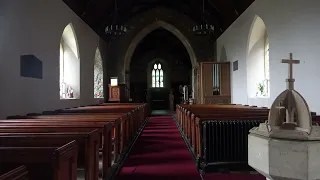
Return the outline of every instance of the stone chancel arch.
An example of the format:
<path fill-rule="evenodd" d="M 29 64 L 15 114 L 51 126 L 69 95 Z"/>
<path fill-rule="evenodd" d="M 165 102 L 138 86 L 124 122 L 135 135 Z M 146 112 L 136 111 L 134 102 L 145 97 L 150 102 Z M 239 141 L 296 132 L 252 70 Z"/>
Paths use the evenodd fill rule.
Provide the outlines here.
<path fill-rule="evenodd" d="M 125 53 L 124 60 L 124 72 L 130 72 L 130 66 L 132 57 L 136 49 L 139 44 L 147 35 L 151 33 L 155 30 L 161 28 L 162 28 L 170 32 L 178 38 L 182 43 L 186 49 L 189 55 L 192 66 L 195 67 L 197 63 L 197 59 L 195 51 L 187 37 L 177 28 L 173 25 L 164 21 L 160 20 L 156 20 L 143 28 L 134 37 L 128 47 L 128 48 Z M 125 81 L 128 85 L 130 81 L 129 82 L 130 77 L 127 73 L 124 77 L 124 83 Z M 192 82 L 192 86 L 194 89 L 194 83 Z M 193 82 L 194 77 L 194 75 L 192 79 Z"/>
<path fill-rule="evenodd" d="M 78 46 L 76 37 L 74 29 L 71 23 L 70 23 L 64 29 L 60 43 L 60 62 L 59 60 L 60 67 L 59 72 L 60 80 L 59 85 L 60 83 L 60 99 L 79 99 L 80 97 L 80 59 Z"/>
<path fill-rule="evenodd" d="M 269 42 L 268 38 L 267 29 L 263 20 L 258 16 L 256 16 L 253 21 L 249 35 L 248 40 L 248 48 L 246 61 L 247 67 L 247 92 L 249 98 L 270 98 L 270 88 L 269 57 Z"/>
<path fill-rule="evenodd" d="M 127 50 L 125 55 L 124 62 L 125 71 L 129 71 L 131 59 L 138 45 L 141 41 L 143 39 L 150 33 L 155 30 L 159 28 L 162 28 L 167 30 L 175 35 L 183 44 L 187 50 L 188 54 L 189 54 L 192 66 L 195 66 L 197 61 L 196 55 L 189 41 L 177 28 L 170 24 L 166 22 L 159 20 L 157 20 L 144 28 L 136 35 L 129 46 L 128 50 Z"/>

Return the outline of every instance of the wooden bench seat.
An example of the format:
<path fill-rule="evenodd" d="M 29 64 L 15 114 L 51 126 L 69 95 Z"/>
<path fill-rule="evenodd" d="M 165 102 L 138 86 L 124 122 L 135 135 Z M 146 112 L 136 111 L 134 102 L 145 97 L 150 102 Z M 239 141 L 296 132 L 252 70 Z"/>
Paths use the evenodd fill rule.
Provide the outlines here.
<path fill-rule="evenodd" d="M 60 146 L 74 140 L 78 143 L 78 168 L 84 168 L 85 172 L 85 180 L 98 180 L 99 174 L 99 156 L 100 138 L 101 130 L 96 129 L 96 130 L 89 132 L 83 132 L 49 133 L 0 133 L 0 142 L 1 146 L 6 147 L 16 147 L 29 145 L 30 146 L 42 146 L 46 147 L 55 146 Z"/>
<path fill-rule="evenodd" d="M 140 119 L 144 119 L 147 118 L 148 113 L 146 110 L 145 106 L 143 106 L 135 108 L 121 107 L 123 106 L 118 107 L 117 105 L 116 107 L 110 106 L 93 106 L 89 107 L 85 107 L 73 108 L 60 110 L 54 111 L 57 113 L 130 113 L 134 116 L 138 116 L 136 118 Z"/>
<path fill-rule="evenodd" d="M 1 173 L 0 171 L 0 180 L 28 180 L 28 172 L 26 167 L 25 166 L 21 166 L 11 170 L 4 173 Z"/>
<path fill-rule="evenodd" d="M 68 143 L 59 147 L 38 147 L 30 146 L 8 147 L 0 147 L 0 169 L 5 168 L 13 168 L 21 165 L 22 164 L 26 166 L 28 170 L 28 178 L 31 180 L 37 180 L 42 179 L 51 180 L 76 180 L 77 176 L 76 174 L 77 168 L 77 144 L 74 140 Z"/>
<path fill-rule="evenodd" d="M 30 122 L 34 123 L 55 122 L 64 124 L 75 123 L 96 123 L 94 124 L 100 123 L 104 124 L 105 123 L 112 123 L 117 122 L 114 127 L 113 130 L 112 138 L 114 139 L 115 143 L 115 147 L 116 157 L 119 153 L 123 153 L 124 148 L 125 144 L 129 139 L 128 135 L 130 135 L 130 128 L 127 121 L 129 121 L 128 118 L 124 118 L 119 115 L 111 116 L 105 115 L 86 114 L 82 115 L 50 115 L 28 116 L 20 116 L 20 117 L 25 119 L 16 119 L 4 120 L 0 120 L 0 124 L 5 122 L 10 123 L 17 123 Z"/>
<path fill-rule="evenodd" d="M 238 105 L 219 105 L 215 104 L 206 105 L 203 104 L 199 105 L 177 105 L 177 120 L 183 133 L 191 147 L 197 161 L 198 168 L 204 172 L 211 171 L 215 171 L 219 168 L 230 167 L 232 170 L 233 165 L 239 164 L 236 168 L 241 167 L 247 167 L 240 164 L 246 164 L 247 164 L 247 143 L 246 139 L 248 133 L 251 128 L 268 119 L 268 109 L 262 108 Z M 240 170 L 238 169 L 233 169 L 234 170 Z"/>
<path fill-rule="evenodd" d="M 16 133 L 39 132 L 45 133 L 52 132 L 86 132 L 98 129 L 102 131 L 103 137 L 102 155 L 103 157 L 103 176 L 106 177 L 108 171 L 111 167 L 112 137 L 112 130 L 115 124 L 109 123 L 91 123 L 93 122 L 74 123 L 66 122 L 64 123 L 60 121 L 56 122 L 51 122 L 36 122 L 34 123 L 30 122 L 26 122 L 8 123 L 4 122 L 0 123 L 0 133 L 11 133 L 15 132 Z M 119 124 L 119 120 L 117 123 Z"/>
<path fill-rule="evenodd" d="M 136 108 L 125 109 L 117 108 L 119 106 L 113 107 L 115 106 L 107 106 L 107 108 L 106 109 L 104 105 L 97 108 L 95 105 L 94 107 L 90 106 L 90 107 L 71 108 L 69 109 L 59 110 L 54 112 L 50 114 L 46 113 L 46 115 L 76 115 L 74 114 L 81 115 L 89 114 L 102 115 L 109 115 L 107 116 L 116 115 L 127 115 L 131 121 L 127 121 L 130 123 L 129 127 L 132 127 L 130 137 L 134 137 L 134 132 L 137 132 L 139 128 L 144 121 L 147 117 L 148 115 L 145 110 L 145 106 Z"/>
<path fill-rule="evenodd" d="M 38 113 L 30 113 L 25 116 L 17 116 L 9 117 L 8 120 L 0 120 L 0 140 L 8 144 L 9 146 L 12 139 L 16 138 L 18 143 L 17 144 L 13 143 L 11 145 L 19 145 L 18 138 L 21 143 L 34 135 L 39 144 L 46 145 L 43 139 L 52 137 L 52 141 L 56 143 L 63 140 L 63 136 L 66 136 L 65 140 L 70 140 L 67 138 L 72 138 L 67 134 L 85 134 L 96 129 L 100 131 L 99 140 L 98 145 L 102 145 L 103 167 L 103 178 L 106 178 L 106 174 L 111 166 L 111 153 L 113 148 L 115 161 L 119 160 L 119 154 L 124 152 L 125 147 L 129 144 L 135 134 L 139 129 L 148 115 L 147 109 L 149 105 L 145 104 L 131 104 L 113 103 L 111 104 L 103 104 L 91 106 L 78 107 L 46 112 L 44 113 L 48 115 L 42 115 Z M 86 175 L 86 179 L 92 179 L 93 176 L 88 172 Z M 73 139 L 83 142 L 78 145 L 82 146 L 85 140 L 80 140 L 80 137 Z M 3 140 L 1 136 L 6 137 L 10 137 L 8 141 Z M 79 158 L 79 165 L 81 165 L 83 159 Z M 79 156 L 80 158 L 83 152 L 79 151 Z M 22 132 L 26 137 L 19 136 Z M 61 137 L 57 135 L 61 133 Z M 93 177 L 96 178 L 96 173 Z"/>
<path fill-rule="evenodd" d="M 190 146 L 198 162 L 197 163 L 198 168 L 204 172 L 209 171 L 216 171 L 215 167 L 222 167 L 225 163 L 227 168 L 231 169 L 233 165 L 239 163 L 240 165 L 235 168 L 240 168 L 247 166 L 247 136 L 251 128 L 257 126 L 264 121 L 268 120 L 269 108 L 244 105 L 224 104 L 200 104 L 188 105 L 182 104 L 184 105 L 177 105 L 176 112 L 176 117 L 179 127 Z M 314 122 L 317 117 L 312 118 Z M 240 170 L 238 169 L 233 169 L 234 170 Z"/>

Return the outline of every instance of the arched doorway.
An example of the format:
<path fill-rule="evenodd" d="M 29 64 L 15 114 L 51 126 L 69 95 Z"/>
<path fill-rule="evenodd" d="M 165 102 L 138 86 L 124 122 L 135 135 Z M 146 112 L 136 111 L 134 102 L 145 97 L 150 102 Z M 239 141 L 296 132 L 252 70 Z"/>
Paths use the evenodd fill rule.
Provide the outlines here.
<path fill-rule="evenodd" d="M 190 43 L 189 41 L 183 33 L 173 25 L 161 20 L 156 20 L 156 21 L 150 24 L 144 28 L 134 37 L 129 46 L 129 47 L 126 52 L 124 59 L 125 79 L 125 83 L 131 86 L 130 81 L 130 71 L 131 61 L 136 49 L 141 43 L 142 40 L 151 33 L 158 29 L 164 29 L 169 32 L 178 39 L 186 51 L 188 55 L 189 62 L 187 62 L 191 64 L 191 67 L 196 67 L 197 61 L 196 55 L 193 48 Z M 194 83 L 193 79 L 194 79 L 193 75 L 191 75 L 191 87 L 194 88 Z"/>

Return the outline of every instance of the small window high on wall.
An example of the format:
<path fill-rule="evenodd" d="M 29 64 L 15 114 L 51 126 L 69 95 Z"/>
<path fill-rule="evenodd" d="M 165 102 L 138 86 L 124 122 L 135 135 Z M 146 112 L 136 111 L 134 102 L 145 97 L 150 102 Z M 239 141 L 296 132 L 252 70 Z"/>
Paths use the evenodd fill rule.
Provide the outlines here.
<path fill-rule="evenodd" d="M 79 99 L 80 97 L 80 64 L 78 47 L 74 30 L 71 24 L 69 24 L 64 29 L 60 43 L 60 54 L 59 59 L 60 57 L 59 66 L 59 70 L 60 82 L 59 80 L 60 88 L 60 99 Z"/>
<path fill-rule="evenodd" d="M 152 74 L 152 87 L 155 88 L 160 88 L 164 87 L 163 76 L 164 78 L 164 73 L 162 67 L 160 63 L 155 63 L 153 67 Z"/>

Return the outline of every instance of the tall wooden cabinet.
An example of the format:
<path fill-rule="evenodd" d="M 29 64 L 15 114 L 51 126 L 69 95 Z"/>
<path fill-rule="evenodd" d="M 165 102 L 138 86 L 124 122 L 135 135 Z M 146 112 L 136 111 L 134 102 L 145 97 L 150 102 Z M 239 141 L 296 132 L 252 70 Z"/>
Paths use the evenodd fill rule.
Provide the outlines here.
<path fill-rule="evenodd" d="M 230 62 L 200 62 L 194 71 L 196 77 L 195 80 L 195 102 L 198 104 L 211 104 L 222 103 L 224 104 L 231 103 L 231 99 L 230 76 Z"/>

